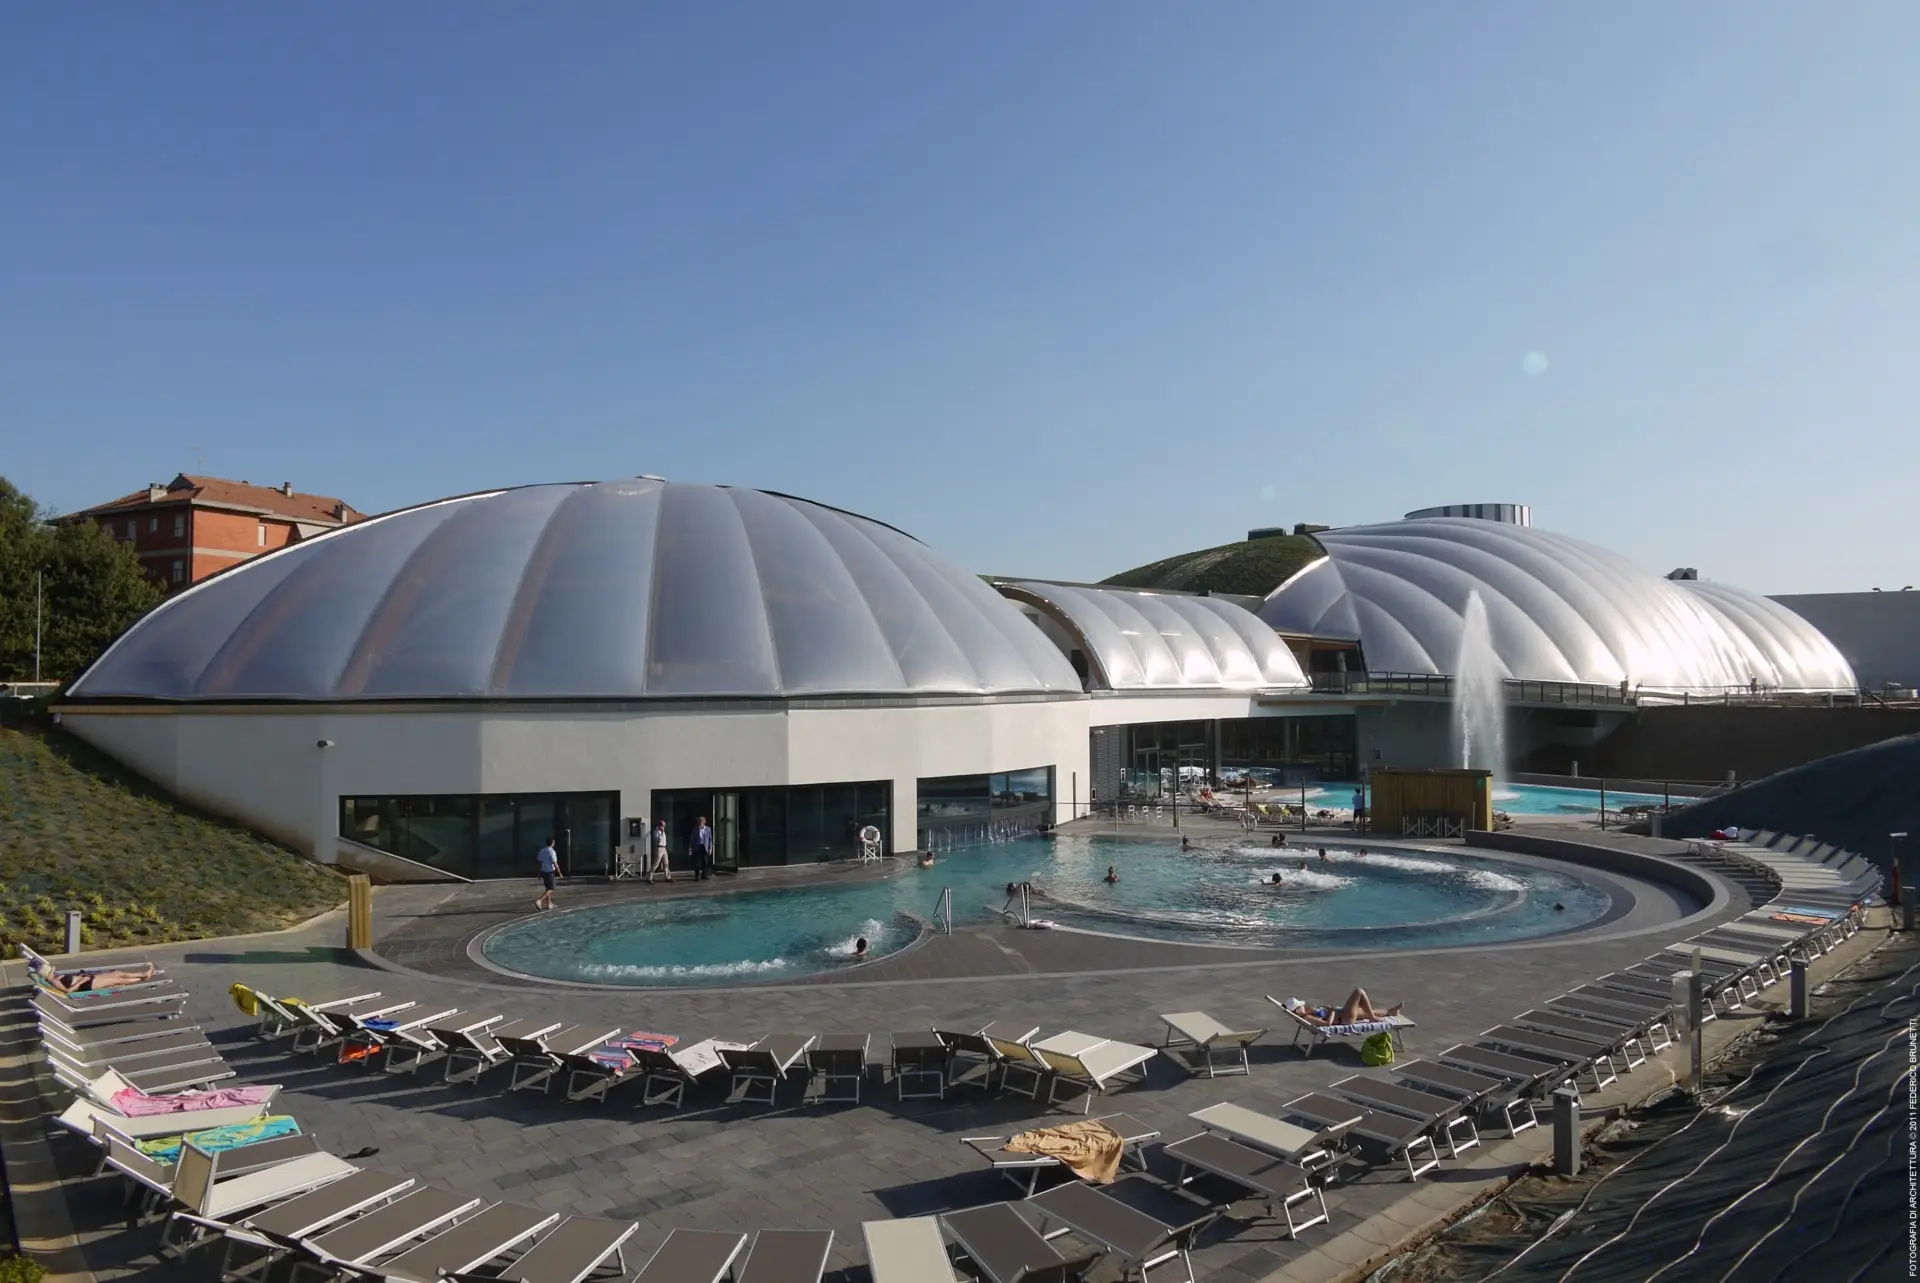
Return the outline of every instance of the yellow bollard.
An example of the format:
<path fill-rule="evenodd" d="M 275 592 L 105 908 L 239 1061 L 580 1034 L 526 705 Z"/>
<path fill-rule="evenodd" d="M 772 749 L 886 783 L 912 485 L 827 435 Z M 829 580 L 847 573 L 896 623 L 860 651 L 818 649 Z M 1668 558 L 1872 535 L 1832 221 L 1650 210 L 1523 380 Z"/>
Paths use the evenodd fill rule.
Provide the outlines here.
<path fill-rule="evenodd" d="M 373 940 L 371 917 L 372 905 L 372 886 L 369 878 L 363 874 L 352 874 L 348 876 L 349 902 L 348 947 L 352 949 L 371 949 Z"/>

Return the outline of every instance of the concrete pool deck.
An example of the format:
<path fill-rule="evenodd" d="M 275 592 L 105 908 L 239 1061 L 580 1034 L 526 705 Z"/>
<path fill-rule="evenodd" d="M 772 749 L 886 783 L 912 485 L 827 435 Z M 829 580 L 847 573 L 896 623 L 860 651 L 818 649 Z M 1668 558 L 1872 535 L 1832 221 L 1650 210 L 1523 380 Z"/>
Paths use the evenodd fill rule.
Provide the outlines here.
<path fill-rule="evenodd" d="M 377 960 L 341 950 L 337 916 L 279 935 L 173 945 L 145 951 L 192 991 L 187 1014 L 210 1034 L 244 1081 L 285 1083 L 280 1104 L 337 1154 L 378 1146 L 368 1165 L 480 1197 L 641 1222 L 631 1259 L 642 1260 L 675 1228 L 826 1227 L 836 1231 L 831 1265 L 846 1280 L 864 1278 L 861 1222 L 950 1210 L 1012 1196 L 958 1137 L 1005 1133 L 1051 1115 L 1026 1100 L 961 1090 L 943 1101 L 896 1102 L 876 1077 L 861 1106 L 801 1106 L 792 1087 L 772 1112 L 699 1098 L 682 1111 L 643 1110 L 617 1092 L 608 1106 L 568 1106 L 542 1098 L 361 1071 L 254 1041 L 226 992 L 235 981 L 312 1000 L 369 990 L 476 1011 L 675 1031 L 684 1038 L 968 1027 L 1007 1017 L 1144 1044 L 1160 1041 L 1159 1012 L 1203 1009 L 1232 1024 L 1274 1025 L 1265 992 L 1337 1000 L 1357 984 L 1382 1001 L 1403 1001 L 1418 1024 L 1407 1055 L 1438 1051 L 1600 973 L 1630 964 L 1703 925 L 1654 924 L 1509 946 L 1219 959 L 1214 951 L 1156 945 L 1209 958 L 1145 959 L 1136 943 L 1068 933 L 960 932 L 939 942 L 967 954 L 968 975 L 871 974 L 853 983 L 643 992 L 511 983 L 471 967 L 461 946 L 507 891 L 523 906 L 528 896 L 516 883 L 506 888 L 386 888 L 376 897 Z M 1388 1168 L 1329 1193 L 1334 1220 L 1291 1243 L 1243 1204 L 1204 1237 L 1194 1260 L 1202 1280 L 1335 1279 L 1397 1247 L 1541 1156 L 1548 1138 L 1542 1129 L 1488 1144 L 1412 1185 Z M 1190 1079 L 1159 1058 L 1146 1085 L 1107 1099 L 1175 1140 L 1196 1129 L 1186 1115 L 1219 1100 L 1271 1107 L 1361 1069 L 1356 1047 L 1336 1047 L 1304 1059 L 1278 1031 L 1256 1047 L 1251 1078 Z M 50 1152 L 64 1209 L 77 1238 L 59 1266 L 113 1279 L 153 1272 L 154 1228 L 126 1231 L 116 1182 L 83 1180 L 93 1161 L 81 1146 L 60 1138 Z M 1649 1065 L 1587 1101 L 1589 1113 L 1669 1084 L 1667 1072 Z M 1618 849 L 1677 852 L 1679 844 L 1568 829 L 1561 836 Z M 1764 1006 L 1706 1027 L 1712 1043 L 1763 1022 Z M 1820 978 L 1869 945 L 1866 932 L 1816 966 Z M 949 961 L 926 949 L 905 956 L 930 970 Z M 1736 891 L 1711 917 L 1740 913 L 1747 899 Z M 1000 934 L 1024 937 L 1010 955 Z"/>

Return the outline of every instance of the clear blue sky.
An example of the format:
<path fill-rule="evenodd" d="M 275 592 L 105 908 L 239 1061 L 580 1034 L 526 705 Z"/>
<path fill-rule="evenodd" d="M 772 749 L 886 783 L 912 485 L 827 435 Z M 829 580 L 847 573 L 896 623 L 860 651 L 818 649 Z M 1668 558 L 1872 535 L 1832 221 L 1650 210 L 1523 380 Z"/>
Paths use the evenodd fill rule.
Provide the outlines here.
<path fill-rule="evenodd" d="M 1913 4 L 886 4 L 9 5 L 0 42 L 0 473 L 64 510 L 193 470 L 339 495 L 370 511 L 499 484 L 654 473 L 793 491 L 895 522 L 976 570 L 1091 578 L 1278 522 L 1363 523 L 1432 502 L 1530 501 L 1540 525 L 1604 542 L 1662 572 L 1676 565 L 1771 592 L 1920 582 L 1920 5 Z"/>

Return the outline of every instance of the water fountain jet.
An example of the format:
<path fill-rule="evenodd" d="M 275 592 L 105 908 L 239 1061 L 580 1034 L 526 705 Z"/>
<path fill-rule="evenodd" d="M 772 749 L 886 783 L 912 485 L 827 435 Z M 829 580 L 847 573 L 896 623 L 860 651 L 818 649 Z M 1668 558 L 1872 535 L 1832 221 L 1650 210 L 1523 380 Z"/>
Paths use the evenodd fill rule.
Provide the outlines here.
<path fill-rule="evenodd" d="M 1504 668 L 1494 648 L 1486 608 L 1476 588 L 1470 590 L 1464 611 L 1460 645 L 1453 672 L 1453 727 L 1455 758 L 1462 768 L 1489 770 L 1497 782 L 1506 776 Z"/>

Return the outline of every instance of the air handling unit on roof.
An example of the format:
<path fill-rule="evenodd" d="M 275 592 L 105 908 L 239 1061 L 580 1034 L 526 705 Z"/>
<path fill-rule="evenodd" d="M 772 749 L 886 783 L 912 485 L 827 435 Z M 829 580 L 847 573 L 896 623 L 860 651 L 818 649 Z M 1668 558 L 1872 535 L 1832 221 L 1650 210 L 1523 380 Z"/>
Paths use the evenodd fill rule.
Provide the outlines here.
<path fill-rule="evenodd" d="M 1428 518 L 1455 517 L 1471 518 L 1521 526 L 1532 526 L 1530 505 L 1503 503 L 1476 503 L 1447 505 L 1425 508 L 1405 513 L 1405 520 Z"/>

